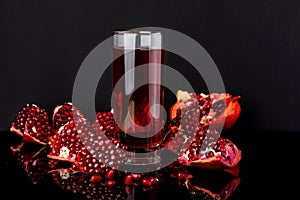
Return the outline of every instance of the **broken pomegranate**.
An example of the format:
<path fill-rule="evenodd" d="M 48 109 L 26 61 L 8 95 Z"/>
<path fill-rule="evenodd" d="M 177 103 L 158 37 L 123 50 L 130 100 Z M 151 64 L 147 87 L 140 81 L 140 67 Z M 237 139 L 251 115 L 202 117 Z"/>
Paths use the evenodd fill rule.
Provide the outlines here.
<path fill-rule="evenodd" d="M 227 93 L 225 94 L 212 93 L 210 96 L 211 96 L 212 102 L 212 107 L 211 111 L 209 115 L 212 121 L 210 122 L 213 126 L 217 127 L 221 127 L 223 124 L 223 131 L 229 130 L 236 122 L 238 119 L 240 115 L 241 111 L 241 107 L 239 102 L 240 96 L 233 96 Z"/>
<path fill-rule="evenodd" d="M 193 140 L 189 148 L 183 155 L 178 158 L 178 162 L 187 165 L 197 166 L 202 168 L 213 169 L 219 169 L 230 168 L 234 167 L 238 164 L 241 159 L 241 150 L 238 149 L 236 145 L 232 143 L 229 139 L 226 139 L 218 136 L 220 134 L 215 131 L 208 130 L 205 139 L 196 136 Z M 216 143 L 216 138 L 218 139 Z"/>
<path fill-rule="evenodd" d="M 79 117 L 75 119 L 77 120 L 86 120 L 86 119 L 78 108 L 76 108 L 71 102 L 67 102 L 61 105 L 58 105 L 54 108 L 52 116 L 52 122 L 53 130 L 56 131 L 57 131 L 63 126 L 67 123 L 74 120 L 73 114 L 74 116 L 74 114 Z"/>
<path fill-rule="evenodd" d="M 49 139 L 53 134 L 53 132 L 49 121 L 49 117 L 47 112 L 42 108 L 41 108 L 34 104 L 26 104 L 18 113 L 15 119 L 12 123 L 10 129 L 11 132 L 14 132 L 23 137 L 23 141 L 30 143 L 36 143 L 44 145 L 48 144 L 49 140 Z"/>
<path fill-rule="evenodd" d="M 182 148 L 181 150 L 177 161 L 183 165 L 194 166 L 210 169 L 218 169 L 233 168 L 238 164 L 241 159 L 241 150 L 238 149 L 236 145 L 232 143 L 229 139 L 222 138 L 217 131 L 208 129 L 208 127 L 202 127 L 197 130 L 196 136 L 192 139 L 190 144 L 187 149 L 181 147 L 185 140 L 187 136 L 185 135 L 184 131 L 180 131 L 176 133 L 172 132 L 168 134 L 176 135 L 173 139 L 173 145 L 169 145 L 169 150 L 175 152 L 180 148 Z M 173 129 L 178 131 L 178 129 L 173 127 Z"/>
<path fill-rule="evenodd" d="M 166 130 L 164 136 L 164 143 L 169 143 L 168 149 L 178 155 L 178 162 L 185 165 L 191 165 L 211 169 L 220 169 L 234 167 L 238 164 L 241 158 L 241 151 L 228 139 L 220 137 L 220 133 L 216 129 L 209 126 L 205 123 L 204 124 L 200 123 L 210 112 L 210 104 L 211 95 L 198 94 L 192 93 L 186 93 L 186 95 L 178 101 L 172 111 L 175 112 L 175 116 L 171 121 L 170 126 Z M 192 116 L 199 111 L 190 107 L 194 104 L 190 103 L 201 97 L 202 100 L 202 104 L 200 103 L 199 109 L 202 114 L 202 118 L 198 119 Z M 189 110 L 185 112 L 180 112 L 185 109 Z M 184 119 L 186 121 L 183 125 Z"/>
<path fill-rule="evenodd" d="M 170 123 L 165 126 L 163 130 L 163 142 L 162 146 L 168 145 L 168 149 L 179 155 L 185 152 L 191 143 L 192 140 L 203 128 L 198 122 L 209 113 L 211 102 L 209 95 L 199 94 L 191 94 L 188 98 L 182 99 L 178 102 L 177 107 L 173 109 L 175 116 Z"/>
<path fill-rule="evenodd" d="M 117 138 L 116 133 L 120 132 L 120 130 L 116 124 L 112 113 L 110 112 L 97 112 L 96 115 L 96 124 L 98 124 L 98 125 L 107 137 L 111 139 L 113 138 Z"/>
<path fill-rule="evenodd" d="M 91 174 L 97 174 L 102 173 L 109 168 L 116 168 L 126 161 L 126 147 L 118 142 L 120 141 L 115 140 L 101 139 L 101 137 L 97 137 L 97 140 L 89 139 L 90 143 L 87 147 L 82 147 L 80 151 L 77 152 L 76 159 L 71 168 L 76 171 Z M 90 134 L 91 138 L 94 136 Z"/>
<path fill-rule="evenodd" d="M 73 162 L 75 161 L 76 155 L 84 146 L 84 145 L 82 141 L 82 137 L 84 137 L 84 135 L 92 134 L 92 128 L 88 121 L 83 121 L 83 122 L 76 125 L 74 121 L 72 120 L 68 122 L 60 128 L 54 136 L 50 138 L 50 146 L 52 150 L 51 153 L 49 153 L 48 157 L 54 159 L 65 161 Z"/>
<path fill-rule="evenodd" d="M 217 127 L 221 127 L 223 131 L 229 130 L 236 122 L 238 119 L 240 115 L 241 111 L 241 107 L 239 102 L 240 96 L 232 96 L 231 94 L 225 93 L 211 93 L 209 95 L 211 99 L 212 103 L 210 112 L 206 116 L 201 119 L 200 124 L 203 125 L 211 125 Z M 192 95 L 193 97 L 193 93 L 189 93 L 186 91 L 179 90 L 176 95 L 177 99 L 177 102 L 171 107 L 170 111 L 170 115 L 171 119 L 175 117 L 176 115 L 176 111 L 178 108 L 180 104 L 180 100 L 185 100 L 191 98 Z M 201 93 L 197 95 L 204 95 Z"/>
<path fill-rule="evenodd" d="M 107 137 L 104 130 L 102 126 L 99 125 L 97 121 L 93 125 L 93 131 L 88 134 L 84 134 L 82 139 L 88 142 L 85 145 L 77 154 L 76 162 L 73 165 L 74 169 L 76 169 L 82 172 L 89 173 L 98 173 L 102 171 L 103 167 L 108 167 L 116 168 L 125 162 L 127 156 L 127 146 L 123 144 L 117 139 Z"/>

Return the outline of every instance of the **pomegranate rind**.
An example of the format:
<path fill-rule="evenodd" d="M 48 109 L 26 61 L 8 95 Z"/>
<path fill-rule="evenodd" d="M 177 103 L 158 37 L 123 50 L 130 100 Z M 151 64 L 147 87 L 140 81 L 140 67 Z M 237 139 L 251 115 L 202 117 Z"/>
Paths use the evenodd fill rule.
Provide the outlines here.
<path fill-rule="evenodd" d="M 220 115 L 216 117 L 213 113 L 211 113 L 206 116 L 207 120 L 203 120 L 206 126 L 207 125 L 218 127 L 223 126 L 223 131 L 226 131 L 230 129 L 237 121 L 240 116 L 241 111 L 241 107 L 239 101 L 240 97 L 242 96 L 232 96 L 231 94 L 227 93 L 213 93 L 209 94 L 212 100 L 212 104 L 216 103 L 220 101 L 226 101 L 226 108 Z M 177 99 L 177 102 L 172 105 L 170 109 L 170 118 L 172 119 L 177 116 L 176 115 L 177 109 L 180 108 L 180 100 L 185 100 L 191 98 L 191 94 L 186 91 L 179 90 L 176 95 Z"/>
<path fill-rule="evenodd" d="M 240 161 L 242 157 L 242 152 L 233 142 L 228 139 L 225 139 L 226 143 L 224 151 L 223 149 L 224 156 L 223 157 L 221 152 L 215 149 L 209 149 L 204 152 L 201 155 L 196 153 L 196 157 L 191 156 L 190 153 L 193 152 L 193 149 L 190 149 L 182 154 L 177 160 L 180 164 L 187 166 L 192 166 L 201 168 L 206 169 L 219 170 L 223 170 L 233 168 L 237 166 Z M 210 157 L 208 157 L 204 155 L 202 155 L 211 150 L 214 151 L 214 155 Z M 218 141 L 223 139 L 225 138 L 220 137 Z"/>
<path fill-rule="evenodd" d="M 222 112 L 222 114 L 215 118 L 213 120 L 211 123 L 212 126 L 216 126 L 217 127 L 222 125 L 223 123 L 223 131 L 226 131 L 233 127 L 233 126 L 237 121 L 240 116 L 241 112 L 241 107 L 239 102 L 238 100 L 242 97 L 238 96 L 232 97 L 230 94 L 226 95 L 226 108 L 224 112 Z M 225 99 L 221 99 L 219 100 L 223 100 Z"/>
<path fill-rule="evenodd" d="M 201 159 L 189 162 L 186 165 L 194 166 L 206 169 L 210 169 L 215 170 L 221 169 L 232 168 L 236 166 L 240 162 L 242 155 L 242 154 L 241 150 L 236 149 L 237 152 L 234 158 L 231 163 L 226 162 L 222 161 L 222 159 L 220 155 L 215 156 L 211 158 L 209 158 Z"/>
<path fill-rule="evenodd" d="M 13 125 L 10 129 L 10 132 L 16 133 L 18 135 L 22 137 L 23 135 L 23 134 L 20 130 L 16 129 Z"/>

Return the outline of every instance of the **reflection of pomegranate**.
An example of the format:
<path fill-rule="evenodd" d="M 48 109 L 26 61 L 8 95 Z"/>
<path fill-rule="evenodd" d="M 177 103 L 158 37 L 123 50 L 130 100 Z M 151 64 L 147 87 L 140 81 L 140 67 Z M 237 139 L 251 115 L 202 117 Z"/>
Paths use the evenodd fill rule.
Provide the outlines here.
<path fill-rule="evenodd" d="M 78 195 L 82 195 L 83 199 L 102 200 L 125 200 L 128 196 L 126 192 L 124 184 L 118 180 L 118 176 L 110 179 L 107 179 L 104 174 L 93 175 L 77 173 L 69 169 L 57 169 L 59 170 L 54 170 L 50 172 L 52 176 L 54 182 L 60 187 L 65 190 L 67 190 Z"/>
<path fill-rule="evenodd" d="M 221 188 L 217 188 L 216 185 L 216 181 L 211 179 L 211 183 L 212 181 L 215 182 L 211 185 L 209 187 L 206 181 L 201 180 L 200 183 L 193 183 L 193 180 L 188 180 L 185 185 L 188 191 L 190 197 L 194 199 L 208 199 L 221 200 L 225 200 L 229 198 L 237 188 L 240 183 L 240 178 L 236 177 L 235 178 L 231 178 L 233 179 L 229 181 Z"/>
<path fill-rule="evenodd" d="M 221 127 L 223 124 L 223 131 L 225 131 L 231 128 L 236 122 L 239 117 L 241 112 L 241 108 L 239 102 L 240 96 L 233 97 L 233 96 L 227 93 L 226 94 L 212 93 L 208 96 L 210 96 L 212 103 L 210 113 L 201 119 L 200 124 L 205 125 L 209 125 L 209 124 L 217 127 Z M 170 111 L 170 115 L 171 119 L 175 117 L 176 116 L 176 112 L 180 104 L 180 100 L 183 100 L 191 98 L 192 94 L 185 91 L 179 90 L 176 95 L 178 100 L 171 108 Z M 197 95 L 205 95 L 201 93 Z"/>
<path fill-rule="evenodd" d="M 49 138 L 49 137 L 53 135 L 52 129 L 50 124 L 49 117 L 46 111 L 42 108 L 41 108 L 34 104 L 26 104 L 18 113 L 15 119 L 12 123 L 10 129 L 11 132 L 14 132 L 21 136 L 23 136 L 23 141 L 25 142 L 32 143 L 36 143 L 45 145 L 48 144 Z"/>
<path fill-rule="evenodd" d="M 229 198 L 237 188 L 240 183 L 240 179 L 237 174 L 234 175 L 220 170 L 218 171 L 210 171 L 197 168 L 192 168 L 180 165 L 174 163 L 166 168 L 170 176 L 169 180 L 171 184 L 176 183 L 179 190 L 183 191 L 185 193 L 192 199 L 198 199 L 225 200 Z"/>
<path fill-rule="evenodd" d="M 157 186 L 162 179 L 163 174 L 159 171 L 155 172 L 151 172 L 140 174 L 133 173 L 127 174 L 125 174 L 124 183 L 128 186 L 141 186 L 148 189 L 153 189 L 153 187 Z"/>
<path fill-rule="evenodd" d="M 27 174 L 30 181 L 34 184 L 35 184 L 43 180 L 47 174 L 48 170 L 50 166 L 49 158 L 47 158 L 47 154 L 49 153 L 50 149 L 46 146 L 41 147 L 28 145 L 28 144 L 23 142 L 16 147 L 11 147 L 13 154 L 17 158 L 19 163 L 25 171 Z"/>

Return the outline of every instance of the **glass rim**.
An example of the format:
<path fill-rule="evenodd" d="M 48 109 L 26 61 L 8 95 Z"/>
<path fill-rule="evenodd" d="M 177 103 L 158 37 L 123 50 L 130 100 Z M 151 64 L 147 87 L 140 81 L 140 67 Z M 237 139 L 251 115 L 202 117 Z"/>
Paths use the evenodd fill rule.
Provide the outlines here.
<path fill-rule="evenodd" d="M 161 31 L 153 30 L 114 30 L 113 33 L 115 35 L 133 34 L 140 35 L 149 35 L 158 34 L 162 35 L 163 33 Z"/>

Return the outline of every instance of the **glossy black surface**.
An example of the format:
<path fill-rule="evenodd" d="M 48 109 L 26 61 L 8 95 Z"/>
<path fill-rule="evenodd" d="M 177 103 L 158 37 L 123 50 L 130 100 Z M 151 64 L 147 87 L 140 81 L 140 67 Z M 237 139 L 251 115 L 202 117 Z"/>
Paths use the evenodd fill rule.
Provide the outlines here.
<path fill-rule="evenodd" d="M 298 182 L 300 165 L 298 159 L 300 133 L 294 133 L 274 132 L 270 133 L 233 130 L 222 135 L 231 139 L 243 152 L 242 159 L 239 165 L 239 173 L 237 177 L 231 175 L 227 173 L 218 171 L 206 171 L 195 169 L 190 170 L 193 174 L 200 182 L 206 181 L 203 185 L 211 188 L 215 187 L 218 192 L 219 190 L 234 178 L 238 178 L 240 183 L 228 199 L 230 200 L 243 199 L 269 199 L 278 197 L 279 195 L 288 198 L 297 197 L 297 186 L 292 182 Z M 20 198 L 31 199 L 51 198 L 52 199 L 58 198 L 69 199 L 85 199 L 83 196 L 64 189 L 55 184 L 51 176 L 47 175 L 36 184 L 32 184 L 24 170 L 18 162 L 16 156 L 13 155 L 10 147 L 14 146 L 20 142 L 21 138 L 14 134 L 7 131 L 0 133 L 0 145 L 1 195 L 8 195 L 12 199 Z M 132 195 L 130 199 L 189 199 L 187 191 L 179 188 L 176 182 L 172 181 L 161 181 L 159 187 L 146 192 L 140 191 L 138 187 L 134 198 Z M 202 199 L 196 197 L 193 199 Z"/>

